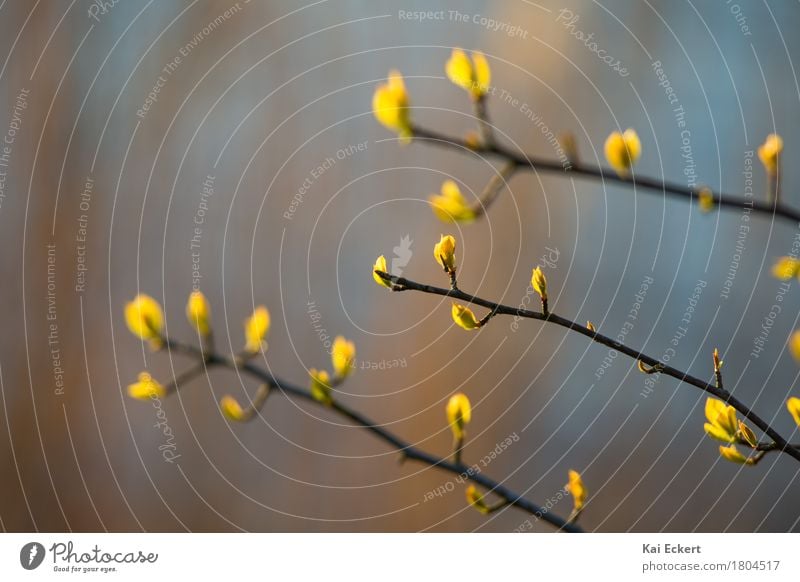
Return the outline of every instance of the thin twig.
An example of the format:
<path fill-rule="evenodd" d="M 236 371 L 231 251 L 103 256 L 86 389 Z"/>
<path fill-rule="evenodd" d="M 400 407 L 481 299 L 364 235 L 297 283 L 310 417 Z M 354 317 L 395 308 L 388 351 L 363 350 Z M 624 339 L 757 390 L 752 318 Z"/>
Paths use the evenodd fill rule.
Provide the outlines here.
<path fill-rule="evenodd" d="M 483 147 L 492 147 L 495 143 L 493 127 L 489 119 L 486 94 L 485 94 L 474 101 L 474 114 L 478 120 Z"/>
<path fill-rule="evenodd" d="M 420 283 L 401 277 L 397 277 L 381 271 L 374 271 L 383 279 L 394 284 L 397 291 L 410 290 L 450 297 L 490 309 L 493 315 L 509 315 L 552 323 L 584 335 L 593 341 L 611 348 L 653 368 L 657 368 L 657 372 L 670 376 L 680 381 L 694 386 L 728 403 L 760 429 L 774 442 L 774 447 L 768 450 L 779 450 L 800 461 L 800 447 L 790 444 L 764 420 L 725 389 L 709 383 L 663 363 L 654 358 L 566 318 L 550 313 L 546 315 L 539 312 L 507 306 L 474 296 L 459 290 L 440 288 Z"/>
<path fill-rule="evenodd" d="M 452 462 L 434 455 L 414 446 L 359 412 L 335 400 L 329 406 L 322 404 L 313 397 L 309 391 L 278 378 L 266 370 L 259 367 L 252 362 L 228 357 L 216 352 L 202 351 L 198 348 L 169 338 L 162 338 L 164 349 L 203 361 L 207 367 L 219 366 L 244 372 L 290 397 L 305 400 L 329 409 L 346 418 L 356 425 L 367 430 L 380 439 L 399 451 L 405 459 L 416 461 L 449 473 L 455 474 L 475 483 L 502 499 L 503 505 L 510 505 L 535 516 L 563 531 L 574 533 L 583 532 L 581 528 L 552 512 L 529 501 L 505 486 L 474 470 L 460 461 Z"/>
<path fill-rule="evenodd" d="M 479 200 L 474 209 L 476 215 L 484 214 L 495 200 L 499 194 L 508 183 L 509 180 L 513 175 L 518 167 L 515 161 L 507 161 L 498 172 L 494 173 L 479 196 Z"/>

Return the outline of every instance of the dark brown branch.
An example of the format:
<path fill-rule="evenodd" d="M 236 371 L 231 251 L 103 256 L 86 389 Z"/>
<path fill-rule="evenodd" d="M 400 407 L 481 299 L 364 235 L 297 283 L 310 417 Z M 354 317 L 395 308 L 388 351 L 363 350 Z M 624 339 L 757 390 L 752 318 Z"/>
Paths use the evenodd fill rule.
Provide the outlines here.
<path fill-rule="evenodd" d="M 383 279 L 394 284 L 394 290 L 399 291 L 412 290 L 432 294 L 450 297 L 487 308 L 495 315 L 509 315 L 552 323 L 584 335 L 593 341 L 611 348 L 651 367 L 656 368 L 658 372 L 694 386 L 728 403 L 767 435 L 775 443 L 771 450 L 779 450 L 800 461 L 800 448 L 790 444 L 782 437 L 764 420 L 725 389 L 690 375 L 637 350 L 570 320 L 552 313 L 545 315 L 539 312 L 507 306 L 474 296 L 457 289 L 446 289 L 418 283 L 402 277 L 398 277 L 379 271 L 374 271 Z"/>
<path fill-rule="evenodd" d="M 528 168 L 535 171 L 574 175 L 574 176 L 613 182 L 661 193 L 677 198 L 688 200 L 697 199 L 700 188 L 694 189 L 672 182 L 637 175 L 621 176 L 610 170 L 573 162 L 566 166 L 559 161 L 543 159 L 523 153 L 515 152 L 494 142 L 476 147 L 462 139 L 452 137 L 433 131 L 413 126 L 413 137 L 437 145 L 499 157 L 522 168 Z M 778 201 L 757 200 L 740 195 L 733 195 L 713 191 L 712 198 L 714 203 L 722 207 L 733 208 L 742 210 L 748 209 L 754 212 L 782 218 L 796 223 L 800 222 L 800 212 Z"/>
<path fill-rule="evenodd" d="M 578 533 L 584 531 L 579 526 L 529 501 L 517 493 L 484 475 L 473 470 L 462 462 L 452 462 L 429 453 L 412 445 L 357 411 L 335 400 L 330 406 L 326 406 L 315 400 L 309 391 L 278 378 L 250 361 L 227 357 L 215 352 L 203 351 L 190 345 L 167 338 L 163 338 L 163 344 L 168 351 L 192 357 L 204 361 L 206 366 L 219 366 L 242 371 L 290 397 L 308 401 L 332 410 L 351 421 L 355 425 L 365 429 L 400 452 L 403 458 L 419 462 L 452 474 L 461 475 L 502 499 L 504 504 L 513 506 L 537 517 L 565 532 Z"/>

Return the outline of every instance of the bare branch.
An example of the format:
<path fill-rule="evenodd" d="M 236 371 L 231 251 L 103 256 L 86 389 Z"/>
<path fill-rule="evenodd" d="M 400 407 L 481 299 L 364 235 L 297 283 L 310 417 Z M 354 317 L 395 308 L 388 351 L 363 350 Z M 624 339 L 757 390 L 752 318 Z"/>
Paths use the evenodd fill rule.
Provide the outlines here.
<path fill-rule="evenodd" d="M 464 292 L 458 289 L 445 289 L 423 284 L 401 277 L 397 277 L 384 272 L 375 271 L 381 278 L 407 290 L 450 297 L 490 309 L 493 315 L 508 315 L 537 320 L 555 324 L 585 336 L 595 342 L 611 348 L 651 368 L 656 372 L 670 376 L 684 383 L 692 385 L 728 403 L 760 429 L 774 442 L 774 447 L 768 450 L 779 450 L 800 461 L 800 447 L 790 444 L 781 436 L 764 420 L 725 389 L 690 375 L 637 350 L 575 322 L 552 313 L 544 313 L 502 305 Z"/>
<path fill-rule="evenodd" d="M 205 351 L 169 338 L 162 338 L 162 342 L 166 350 L 189 356 L 199 360 L 209 367 L 218 366 L 243 372 L 257 379 L 287 396 L 308 401 L 327 408 L 348 419 L 355 425 L 367 430 L 375 436 L 400 452 L 404 459 L 416 461 L 449 473 L 455 474 L 475 483 L 502 499 L 502 506 L 510 505 L 537 517 L 562 531 L 574 533 L 583 532 L 582 528 L 562 517 L 526 499 L 505 486 L 480 473 L 473 470 L 459 460 L 452 462 L 417 448 L 361 413 L 339 402 L 334 400 L 330 406 L 323 405 L 314 398 L 309 391 L 278 378 L 253 363 L 236 358 L 230 358 L 215 352 Z"/>
<path fill-rule="evenodd" d="M 518 153 L 495 143 L 476 147 L 459 138 L 452 137 L 433 131 L 413 126 L 413 137 L 418 140 L 440 146 L 494 156 L 515 164 L 519 169 L 526 168 L 536 172 L 546 172 L 572 175 L 585 178 L 618 183 L 686 200 L 698 199 L 701 188 L 694 189 L 672 182 L 633 174 L 621 176 L 610 170 L 577 163 L 563 164 L 559 161 L 547 160 L 523 153 Z M 800 211 L 790 207 L 772 197 L 768 200 L 757 200 L 741 195 L 733 195 L 720 192 L 712 192 L 712 202 L 722 207 L 748 210 L 766 215 L 782 218 L 795 223 L 800 222 Z"/>

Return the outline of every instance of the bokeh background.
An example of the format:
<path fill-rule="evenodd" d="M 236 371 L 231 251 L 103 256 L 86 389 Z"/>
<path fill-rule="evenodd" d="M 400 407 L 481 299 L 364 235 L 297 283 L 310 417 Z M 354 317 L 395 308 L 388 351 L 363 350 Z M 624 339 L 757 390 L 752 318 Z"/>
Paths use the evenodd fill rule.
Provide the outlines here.
<path fill-rule="evenodd" d="M 0 1 L 0 134 L 16 126 L 0 210 L 2 331 L 0 339 L 0 522 L 3 530 L 221 531 L 550 531 L 513 508 L 485 517 L 466 506 L 462 486 L 429 467 L 398 463 L 398 454 L 320 407 L 272 396 L 259 420 L 232 426 L 218 413 L 217 400 L 228 392 L 242 400 L 257 387 L 251 380 L 217 369 L 161 403 L 175 462 L 164 461 L 165 437 L 155 406 L 127 398 L 124 388 L 145 368 L 165 383 L 191 363 L 182 357 L 150 352 L 124 328 L 122 305 L 141 290 L 163 302 L 171 336 L 194 339 L 182 312 L 198 266 L 220 346 L 236 351 L 242 344 L 242 321 L 257 303 L 269 306 L 273 320 L 265 366 L 296 383 L 305 383 L 309 367 L 330 366 L 324 337 L 342 334 L 356 341 L 359 368 L 337 397 L 440 456 L 450 452 L 443 405 L 454 391 L 465 391 L 475 406 L 465 460 L 477 462 L 509 436 L 517 440 L 483 471 L 540 504 L 559 494 L 569 468 L 580 470 L 592 494 L 581 524 L 598 531 L 800 531 L 800 465 L 776 454 L 750 469 L 720 461 L 716 444 L 703 435 L 703 394 L 669 378 L 644 377 L 631 362 L 562 329 L 502 319 L 471 335 L 453 326 L 446 300 L 416 293 L 391 294 L 372 283 L 369 267 L 408 237 L 412 241 L 404 276 L 446 285 L 430 251 L 442 231 L 458 238 L 461 288 L 516 306 L 524 299 L 532 266 L 545 264 L 554 310 L 615 337 L 625 326 L 627 343 L 708 379 L 714 346 L 724 355 L 726 385 L 782 432 L 800 437 L 783 405 L 788 394 L 797 394 L 798 367 L 784 348 L 800 314 L 797 283 L 784 293 L 768 272 L 773 259 L 791 251 L 798 226 L 728 210 L 703 215 L 694 205 L 619 186 L 549 175 L 517 174 L 483 221 L 455 227 L 437 223 L 426 200 L 448 176 L 477 194 L 498 162 L 416 143 L 403 148 L 370 112 L 371 93 L 392 67 L 405 74 L 417 123 L 459 136 L 475 127 L 467 95 L 444 78 L 444 63 L 454 45 L 487 53 L 498 93 L 490 102 L 491 117 L 503 142 L 543 157 L 556 156 L 545 132 L 574 131 L 583 160 L 601 163 L 603 140 L 612 129 L 636 127 L 644 145 L 639 173 L 742 193 L 751 182 L 755 198 L 763 196 L 764 173 L 752 153 L 768 133 L 778 130 L 786 141 L 783 183 L 786 202 L 797 205 L 798 77 L 800 7 L 794 2 L 528 2 L 186 1 L 52 2 Z M 627 69 L 626 77 L 601 61 L 579 32 Z M 421 22 L 400 12 L 440 10 L 442 17 Z M 678 102 L 670 103 L 655 64 L 659 61 Z M 442 487 L 455 489 L 426 502 L 426 493 Z M 197 249 L 191 246 L 198 217 L 203 220 Z M 292 211 L 291 202 L 306 180 L 305 195 Z M 678 126 L 677 107 L 683 107 L 686 134 Z M 157 100 L 138 115 L 154 87 Z M 567 515 L 568 498 L 553 509 Z"/>

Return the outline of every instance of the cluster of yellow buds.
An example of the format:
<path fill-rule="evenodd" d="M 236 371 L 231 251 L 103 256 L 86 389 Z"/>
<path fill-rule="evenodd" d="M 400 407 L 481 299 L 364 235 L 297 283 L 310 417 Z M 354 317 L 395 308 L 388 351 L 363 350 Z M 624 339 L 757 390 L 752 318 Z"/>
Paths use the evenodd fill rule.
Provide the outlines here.
<path fill-rule="evenodd" d="M 149 295 L 141 293 L 125 305 L 124 313 L 127 326 L 136 337 L 149 342 L 153 349 L 160 349 L 163 345 L 164 339 L 163 335 L 164 317 L 160 304 Z M 204 339 L 212 334 L 210 305 L 204 294 L 199 290 L 195 290 L 190 293 L 186 303 L 185 312 L 189 324 Z M 245 322 L 245 354 L 254 355 L 262 349 L 264 340 L 270 328 L 270 315 L 265 307 L 259 305 Z M 141 372 L 137 382 L 129 386 L 128 391 L 130 396 L 141 399 L 153 396 L 163 396 L 167 390 L 146 372 Z M 226 399 L 223 409 L 231 413 L 229 417 L 236 416 L 236 408 L 239 404 Z"/>
<path fill-rule="evenodd" d="M 446 75 L 453 83 L 467 91 L 473 100 L 478 100 L 484 97 L 490 89 L 491 71 L 486 57 L 480 52 L 474 51 L 471 59 L 461 48 L 455 48 L 445 66 Z"/>
<path fill-rule="evenodd" d="M 439 242 L 434 245 L 433 253 L 436 261 L 451 277 L 451 284 L 455 290 L 456 259 L 455 254 L 457 243 L 455 238 L 451 235 L 441 235 Z M 478 319 L 471 308 L 453 301 L 451 308 L 451 315 L 454 323 L 463 329 L 470 331 L 478 329 L 487 321 L 491 314 L 482 320 Z M 532 272 L 531 284 L 536 293 L 540 295 L 544 315 L 548 315 L 548 297 L 547 280 L 541 268 L 537 266 Z M 386 258 L 382 255 L 376 259 L 372 269 L 372 275 L 375 282 L 383 287 L 394 288 L 394 284 L 377 274 L 387 272 Z M 593 324 L 589 329 L 594 330 Z"/>
<path fill-rule="evenodd" d="M 313 398 L 319 402 L 328 406 L 333 405 L 333 388 L 342 382 L 353 371 L 356 353 L 355 343 L 338 335 L 334 340 L 331 350 L 331 359 L 333 370 L 333 377 L 325 370 L 309 369 L 310 381 L 310 392 Z"/>
<path fill-rule="evenodd" d="M 148 295 L 140 293 L 131 301 L 126 304 L 124 311 L 126 323 L 132 334 L 144 341 L 148 341 L 153 349 L 159 349 L 164 341 L 162 336 L 164 320 L 162 308 L 158 302 Z M 129 385 L 127 391 L 130 397 L 143 400 L 151 398 L 160 398 L 166 395 L 167 391 L 165 387 L 158 382 L 147 372 L 143 371 L 138 376 L 137 382 Z"/>
<path fill-rule="evenodd" d="M 462 393 L 455 393 L 449 400 L 446 407 L 446 414 L 448 423 L 453 434 L 455 452 L 457 461 L 460 461 L 460 450 L 466 436 L 466 426 L 471 420 L 471 404 L 467 396 Z M 485 501 L 484 497 L 472 484 L 466 488 L 466 497 L 469 504 L 481 513 L 486 514 L 490 513 L 492 509 Z"/>
<path fill-rule="evenodd" d="M 402 142 L 409 142 L 414 132 L 409 113 L 410 101 L 402 75 L 394 70 L 389 73 L 387 82 L 379 85 L 373 95 L 372 107 L 374 115 L 379 122 L 399 135 Z M 463 49 L 455 48 L 445 65 L 445 72 L 450 81 L 467 91 L 473 101 L 481 102 L 491 90 L 491 69 L 484 54 L 477 51 L 472 51 L 471 58 Z M 607 162 L 621 176 L 627 176 L 641 156 L 642 150 L 641 142 L 635 130 L 628 128 L 624 132 L 614 131 L 606 139 L 604 149 Z M 479 215 L 474 207 L 467 203 L 455 181 L 447 180 L 442 185 L 440 193 L 431 195 L 429 199 L 433 211 L 438 218 L 445 222 L 471 222 Z M 759 150 L 759 156 L 766 165 L 777 166 L 777 158 L 783 145 L 778 136 L 771 136 Z M 713 194 L 708 190 L 700 190 L 699 195 L 701 209 L 707 211 L 713 207 Z M 575 139 L 571 135 L 564 140 L 565 150 L 573 161 L 577 159 Z M 477 148 L 481 144 L 477 136 L 466 139 L 468 147 Z"/>
<path fill-rule="evenodd" d="M 708 397 L 705 407 L 705 413 L 707 421 L 704 425 L 705 432 L 711 437 L 726 443 L 735 443 L 738 439 L 738 425 L 736 411 L 733 406 L 727 405 L 722 401 L 712 397 Z"/>
<path fill-rule="evenodd" d="M 414 136 L 410 116 L 410 100 L 402 75 L 399 71 L 391 70 L 386 82 L 379 85 L 373 94 L 372 111 L 377 120 L 389 129 L 397 133 L 403 143 L 407 143 Z M 471 59 L 462 49 L 454 49 L 450 58 L 445 65 L 445 72 L 450 80 L 467 91 L 473 100 L 481 100 L 488 92 L 491 79 L 491 71 L 485 56 L 479 52 L 474 52 Z"/>
<path fill-rule="evenodd" d="M 758 440 L 754 432 L 742 421 L 737 418 L 735 407 L 726 404 L 722 401 L 711 396 L 706 400 L 705 413 L 707 421 L 704 425 L 704 430 L 709 436 L 726 444 L 719 448 L 720 455 L 725 459 L 735 463 L 752 465 L 756 462 L 755 458 L 743 455 L 735 445 L 739 444 L 746 445 L 753 449 L 758 448 Z"/>

